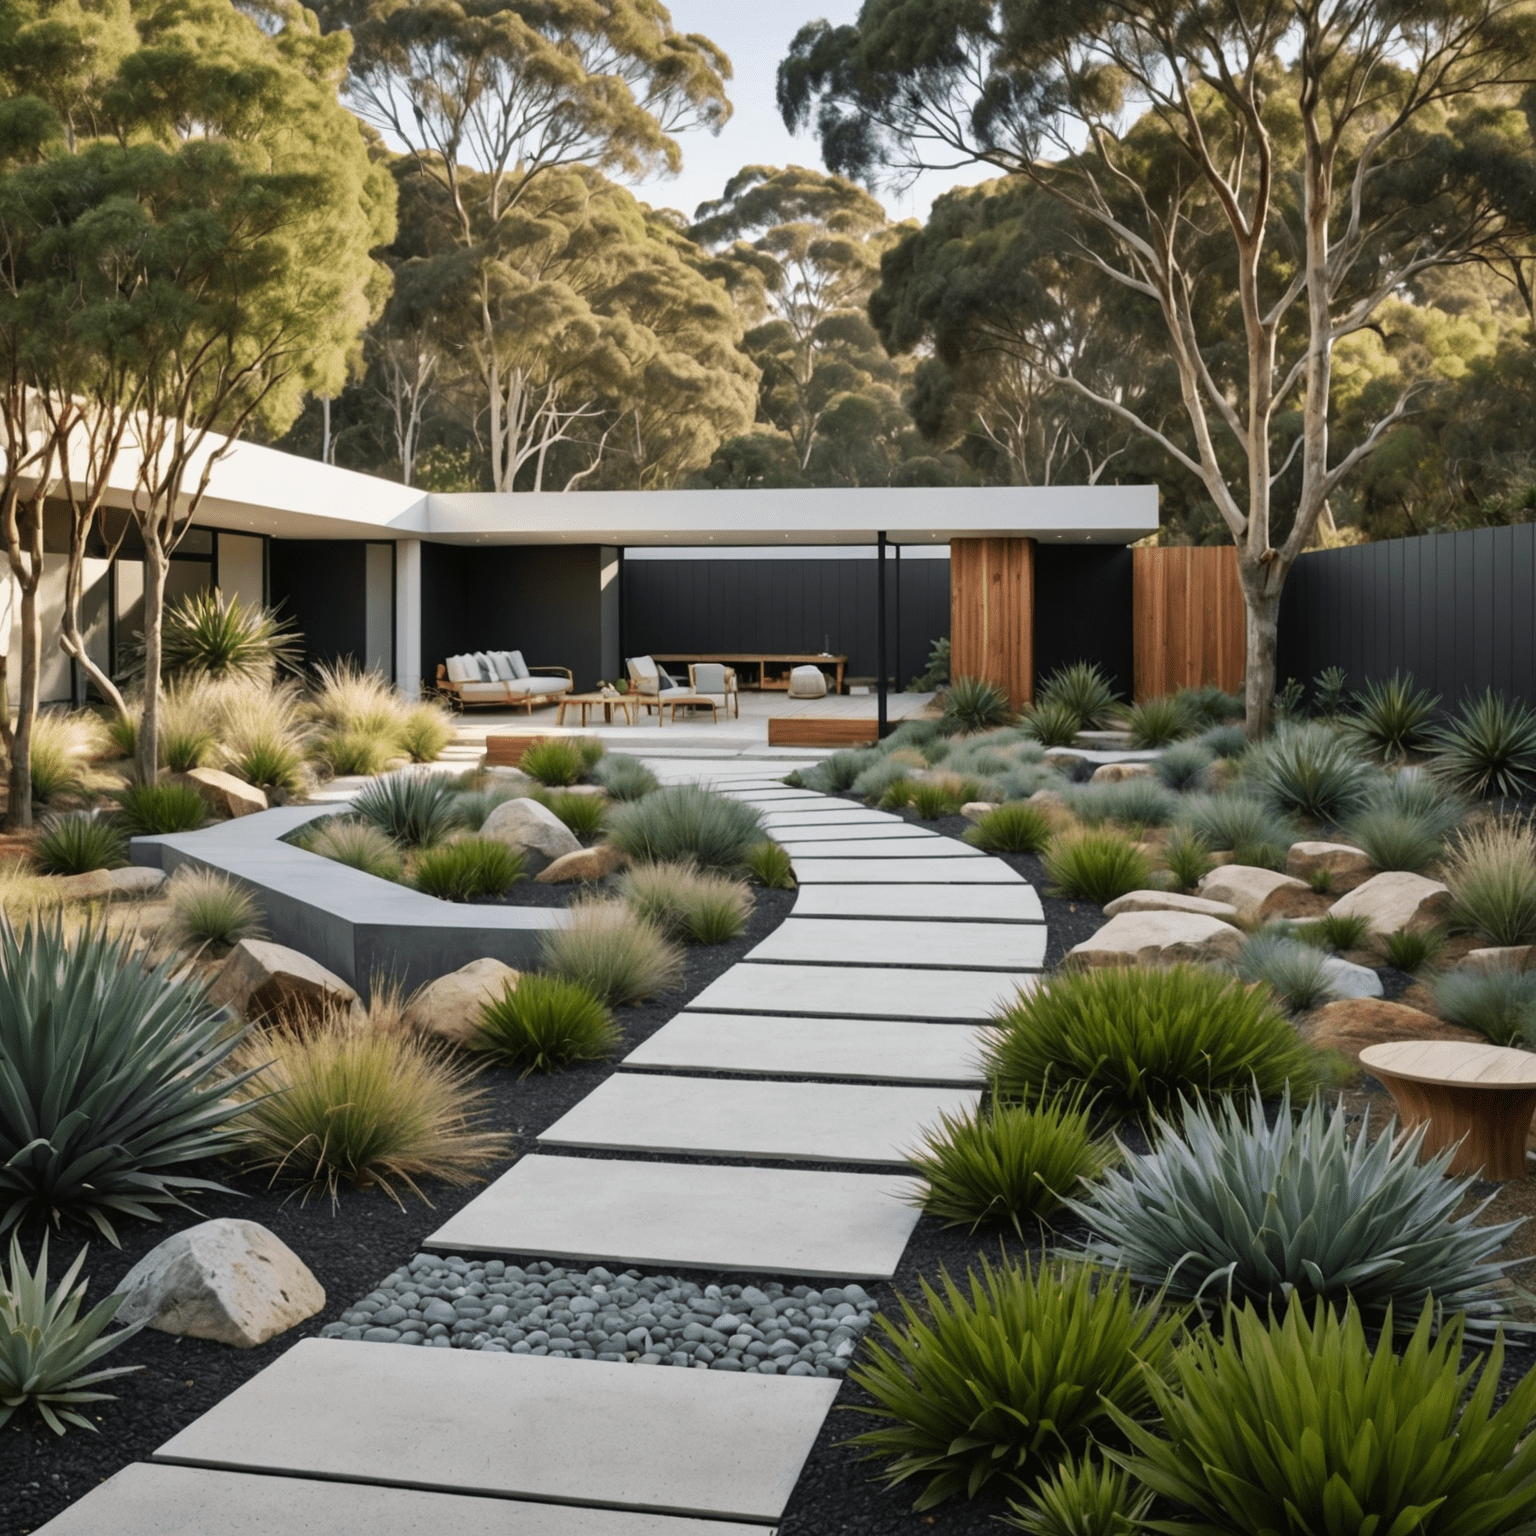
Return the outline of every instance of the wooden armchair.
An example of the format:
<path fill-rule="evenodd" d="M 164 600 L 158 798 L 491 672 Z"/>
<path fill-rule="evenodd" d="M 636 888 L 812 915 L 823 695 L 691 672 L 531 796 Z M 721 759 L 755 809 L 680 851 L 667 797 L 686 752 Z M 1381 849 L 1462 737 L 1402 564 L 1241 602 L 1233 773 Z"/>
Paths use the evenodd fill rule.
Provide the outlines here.
<path fill-rule="evenodd" d="M 720 663 L 692 663 L 689 667 L 689 688 L 692 693 L 703 696 L 719 695 L 723 697 L 726 708 L 729 713 L 739 718 L 739 694 L 735 669 Z"/>

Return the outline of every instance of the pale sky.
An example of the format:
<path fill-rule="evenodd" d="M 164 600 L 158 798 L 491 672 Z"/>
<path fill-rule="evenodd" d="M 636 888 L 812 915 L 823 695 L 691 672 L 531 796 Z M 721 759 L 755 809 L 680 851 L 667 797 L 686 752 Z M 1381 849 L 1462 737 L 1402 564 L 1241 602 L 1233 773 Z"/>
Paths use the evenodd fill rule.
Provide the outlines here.
<path fill-rule="evenodd" d="M 725 49 L 736 73 L 727 90 L 735 113 L 718 137 L 695 131 L 680 137 L 685 164 L 679 177 L 657 179 L 634 188 L 639 196 L 654 205 L 678 208 L 691 219 L 698 204 L 719 197 L 730 177 L 746 164 L 823 166 L 814 132 L 795 138 L 786 131 L 775 102 L 776 70 L 796 32 L 809 20 L 825 19 L 837 25 L 854 21 L 860 8 L 860 0 L 666 0 L 677 31 L 704 34 Z M 970 167 L 956 173 L 927 173 L 905 194 L 882 188 L 878 194 L 896 219 L 925 216 L 934 197 L 952 185 L 980 182 L 996 174 L 983 167 Z"/>

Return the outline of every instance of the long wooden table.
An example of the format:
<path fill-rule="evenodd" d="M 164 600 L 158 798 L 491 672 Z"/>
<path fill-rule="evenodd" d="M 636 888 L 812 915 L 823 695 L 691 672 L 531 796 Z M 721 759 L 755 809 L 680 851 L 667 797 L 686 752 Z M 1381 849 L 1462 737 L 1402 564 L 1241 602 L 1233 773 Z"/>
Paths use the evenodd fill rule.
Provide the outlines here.
<path fill-rule="evenodd" d="M 815 665 L 835 670 L 834 693 L 842 694 L 847 654 L 717 653 L 704 654 L 673 654 L 651 653 L 654 661 L 663 664 L 685 665 L 703 663 L 719 663 L 735 667 L 755 665 L 758 669 L 758 689 L 788 691 L 789 675 L 771 678 L 766 674 L 769 666 Z"/>

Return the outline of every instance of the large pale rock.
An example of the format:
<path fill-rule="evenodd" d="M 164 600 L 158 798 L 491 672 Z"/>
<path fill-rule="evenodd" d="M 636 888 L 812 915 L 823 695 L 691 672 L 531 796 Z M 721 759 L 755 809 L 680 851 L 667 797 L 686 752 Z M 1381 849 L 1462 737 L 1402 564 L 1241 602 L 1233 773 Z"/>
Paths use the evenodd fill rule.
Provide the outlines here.
<path fill-rule="evenodd" d="M 1385 936 L 1401 929 L 1420 931 L 1439 925 L 1449 917 L 1453 902 L 1450 890 L 1442 883 L 1405 871 L 1391 871 L 1376 875 L 1334 903 L 1331 910 L 1340 914 L 1362 914 L 1368 919 L 1372 933 Z"/>
<path fill-rule="evenodd" d="M 480 836 L 499 840 L 525 853 L 535 854 L 549 861 L 581 849 L 581 842 L 552 811 L 531 798 L 517 798 L 503 803 L 493 809 L 481 828 Z"/>
<path fill-rule="evenodd" d="M 59 895 L 66 900 L 92 900 L 110 898 L 116 891 L 112 871 L 101 869 L 70 876 L 54 877 L 52 884 Z"/>
<path fill-rule="evenodd" d="M 1026 801 L 1050 817 L 1065 817 L 1071 814 L 1070 804 L 1064 794 L 1054 790 L 1042 789 L 1032 793 Z"/>
<path fill-rule="evenodd" d="M 995 802 L 977 801 L 964 803 L 961 808 L 961 814 L 966 820 L 974 823 L 979 821 L 985 816 L 998 807 Z"/>
<path fill-rule="evenodd" d="M 184 782 L 196 789 L 214 814 L 232 818 L 241 817 L 269 809 L 269 802 L 264 791 L 243 781 L 228 772 L 200 766 L 180 776 Z"/>
<path fill-rule="evenodd" d="M 482 1010 L 487 1003 L 499 1000 L 509 988 L 515 990 L 521 979 L 521 972 L 496 959 L 487 957 L 475 961 L 424 986 L 410 999 L 402 1018 L 406 1026 L 457 1045 L 466 1044 L 474 1037 Z"/>
<path fill-rule="evenodd" d="M 167 877 L 161 869 L 131 865 L 108 872 L 114 894 L 130 896 L 146 896 L 157 892 L 167 883 Z"/>
<path fill-rule="evenodd" d="M 1097 783 L 1119 783 L 1127 780 L 1156 777 L 1156 768 L 1149 762 L 1121 762 L 1102 764 L 1094 770 L 1090 782 Z"/>
<path fill-rule="evenodd" d="M 1346 960 L 1337 956 L 1327 956 L 1322 964 L 1329 977 L 1329 993 L 1334 999 L 1378 998 L 1383 996 L 1383 985 L 1375 970 Z"/>
<path fill-rule="evenodd" d="M 1369 1046 L 1400 1041 L 1427 1040 L 1451 1040 L 1487 1043 L 1482 1035 L 1445 1022 L 1415 1008 L 1379 999 L 1362 998 L 1333 1001 L 1314 1011 L 1300 1026 L 1301 1035 L 1318 1049 L 1340 1053 L 1353 1061 Z"/>
<path fill-rule="evenodd" d="M 1234 907 L 1240 916 L 1262 918 L 1274 916 L 1292 915 L 1290 911 L 1301 897 L 1311 898 L 1315 895 L 1305 883 L 1290 876 L 1254 866 L 1230 864 L 1210 870 L 1198 883 L 1199 894 L 1209 900 L 1222 902 Z"/>
<path fill-rule="evenodd" d="M 613 843 L 601 842 L 590 848 L 584 848 L 557 858 L 535 877 L 537 883 L 554 884 L 574 882 L 578 881 L 588 883 L 599 881 L 618 871 L 627 863 L 626 857 Z"/>
<path fill-rule="evenodd" d="M 1286 874 L 1309 883 L 1317 871 L 1326 870 L 1331 877 L 1331 891 L 1341 895 L 1356 888 L 1377 873 L 1375 866 L 1362 850 L 1345 844 L 1326 842 L 1297 842 L 1288 850 Z"/>
<path fill-rule="evenodd" d="M 1162 910 L 1124 912 L 1114 917 L 1093 936 L 1069 951 L 1067 962 L 1084 967 L 1123 965 L 1166 965 L 1184 962 L 1204 963 L 1236 960 L 1244 942 L 1242 934 L 1228 922 L 1201 914 Z"/>
<path fill-rule="evenodd" d="M 230 1006 L 248 1019 L 278 1012 L 318 1017 L 328 1005 L 357 1015 L 363 1011 L 357 992 L 338 976 L 296 950 L 263 940 L 247 939 L 236 945 L 225 961 L 210 990 L 208 1001 L 215 1006 Z"/>
<path fill-rule="evenodd" d="M 1104 907 L 1105 916 L 1113 917 L 1128 912 L 1165 911 L 1190 913 L 1234 923 L 1239 915 L 1236 907 L 1228 903 L 1161 890 L 1137 890 L 1117 898 Z"/>
<path fill-rule="evenodd" d="M 1458 969 L 1481 971 L 1526 971 L 1536 968 L 1536 946 L 1507 946 L 1471 950 L 1461 960 Z"/>
<path fill-rule="evenodd" d="M 118 1285 L 117 1292 L 125 1297 L 114 1318 L 118 1324 L 145 1322 L 150 1328 L 176 1335 L 207 1339 L 241 1348 L 252 1348 L 288 1330 L 324 1309 L 325 1292 L 309 1269 L 277 1236 L 257 1223 L 234 1217 L 207 1221 L 169 1237 L 138 1262 Z"/>

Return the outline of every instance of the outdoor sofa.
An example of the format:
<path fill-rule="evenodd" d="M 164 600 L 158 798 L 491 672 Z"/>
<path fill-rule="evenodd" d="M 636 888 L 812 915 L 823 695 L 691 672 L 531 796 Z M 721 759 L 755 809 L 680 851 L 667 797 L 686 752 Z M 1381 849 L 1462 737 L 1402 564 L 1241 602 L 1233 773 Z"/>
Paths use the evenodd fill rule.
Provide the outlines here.
<path fill-rule="evenodd" d="M 519 651 L 497 651 L 460 654 L 438 665 L 436 683 L 439 692 L 456 701 L 460 707 L 505 707 L 522 705 L 530 714 L 535 704 L 556 703 L 574 687 L 571 669 L 555 666 L 528 667 Z"/>

